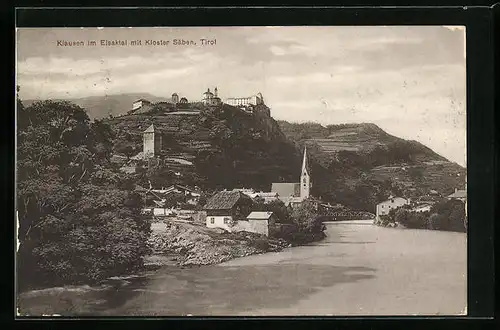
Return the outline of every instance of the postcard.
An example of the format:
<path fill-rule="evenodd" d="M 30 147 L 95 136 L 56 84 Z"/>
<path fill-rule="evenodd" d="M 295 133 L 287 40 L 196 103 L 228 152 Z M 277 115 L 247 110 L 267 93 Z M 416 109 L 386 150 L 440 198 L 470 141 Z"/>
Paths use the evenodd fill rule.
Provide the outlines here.
<path fill-rule="evenodd" d="M 227 27 L 17 28 L 16 33 L 16 180 L 18 316 L 344 316 L 467 315 L 466 59 L 465 26 L 241 26 Z"/>

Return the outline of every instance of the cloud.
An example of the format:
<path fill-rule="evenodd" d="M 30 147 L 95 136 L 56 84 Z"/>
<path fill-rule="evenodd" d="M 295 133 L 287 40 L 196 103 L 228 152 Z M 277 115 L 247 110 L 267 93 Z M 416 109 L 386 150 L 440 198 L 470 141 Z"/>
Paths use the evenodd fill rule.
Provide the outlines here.
<path fill-rule="evenodd" d="M 261 91 L 275 118 L 295 121 L 317 121 L 325 124 L 348 122 L 376 122 L 383 128 L 403 137 L 417 139 L 454 160 L 463 158 L 459 150 L 464 144 L 459 141 L 452 147 L 454 139 L 465 134 L 465 105 L 466 85 L 464 51 L 465 30 L 461 27 L 436 26 L 360 27 L 333 26 L 329 27 L 255 27 L 201 28 L 47 29 L 32 29 L 18 34 L 17 83 L 21 85 L 21 95 L 26 98 L 65 97 L 70 98 L 119 93 L 149 93 L 162 97 L 178 92 L 189 99 L 199 99 L 203 90 L 217 86 L 222 98 L 248 96 Z M 156 39 L 177 38 L 196 39 L 202 37 L 217 38 L 217 47 L 117 48 L 67 49 L 54 47 L 54 39 Z"/>

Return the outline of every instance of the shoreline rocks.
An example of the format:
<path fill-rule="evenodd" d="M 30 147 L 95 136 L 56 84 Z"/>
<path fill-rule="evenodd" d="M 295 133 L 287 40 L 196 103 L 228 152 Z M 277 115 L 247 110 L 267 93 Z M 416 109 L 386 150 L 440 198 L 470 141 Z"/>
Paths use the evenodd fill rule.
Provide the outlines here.
<path fill-rule="evenodd" d="M 198 226 L 190 224 L 172 223 L 165 223 L 164 229 L 160 231 L 153 231 L 149 239 L 148 243 L 153 253 L 149 258 L 148 262 L 154 262 L 155 256 L 167 254 L 176 256 L 169 259 L 169 261 L 164 264 L 182 266 L 209 265 L 221 263 L 236 258 L 243 257 L 255 254 L 280 251 L 284 248 L 292 246 L 291 244 L 281 239 L 275 239 L 249 232 L 232 233 L 217 231 L 202 226 Z M 156 260 L 159 264 L 163 263 Z"/>

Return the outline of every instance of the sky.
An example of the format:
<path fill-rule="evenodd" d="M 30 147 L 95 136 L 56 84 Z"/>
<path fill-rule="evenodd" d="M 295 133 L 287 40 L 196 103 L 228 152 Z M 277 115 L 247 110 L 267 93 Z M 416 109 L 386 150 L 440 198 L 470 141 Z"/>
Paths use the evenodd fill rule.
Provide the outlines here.
<path fill-rule="evenodd" d="M 458 26 L 291 26 L 283 27 L 82 28 L 52 28 L 18 29 L 16 41 L 16 77 L 22 99 L 75 98 L 127 93 L 147 93 L 167 98 L 174 92 L 191 100 L 200 100 L 205 89 L 217 87 L 221 98 L 250 96 L 261 92 L 274 118 L 295 122 L 317 122 L 324 125 L 332 124 L 368 122 L 374 123 L 389 133 L 405 139 L 417 140 L 452 161 L 466 166 L 466 101 L 465 28 Z M 127 46 L 102 46 L 101 40 L 127 40 Z M 62 46 L 58 41 L 83 41 L 85 46 Z M 196 45 L 174 45 L 174 39 L 195 41 Z M 167 45 L 145 45 L 146 40 L 169 41 Z M 215 44 L 203 45 L 200 39 L 215 40 Z M 141 45 L 131 45 L 132 40 L 141 40 Z M 97 41 L 95 46 L 86 45 L 91 40 Z"/>

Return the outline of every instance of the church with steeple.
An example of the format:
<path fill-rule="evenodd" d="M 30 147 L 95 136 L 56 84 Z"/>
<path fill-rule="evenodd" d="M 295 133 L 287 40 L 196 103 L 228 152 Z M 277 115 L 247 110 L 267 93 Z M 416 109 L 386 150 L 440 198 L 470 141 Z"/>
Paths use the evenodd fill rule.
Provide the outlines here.
<path fill-rule="evenodd" d="M 301 173 L 301 179 L 300 196 L 302 199 L 306 199 L 310 196 L 310 192 L 311 184 L 308 166 L 307 161 L 306 147 L 305 146 L 304 150 L 302 166 Z"/>
<path fill-rule="evenodd" d="M 305 146 L 304 149 L 302 164 L 300 175 L 300 182 L 296 182 L 292 183 L 286 182 L 272 183 L 271 192 L 278 194 L 278 198 L 286 204 L 284 205 L 293 207 L 299 205 L 304 200 L 310 197 L 310 192 L 312 185 L 310 171 L 308 163 L 307 150 Z"/>

